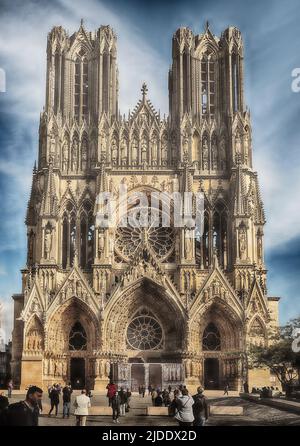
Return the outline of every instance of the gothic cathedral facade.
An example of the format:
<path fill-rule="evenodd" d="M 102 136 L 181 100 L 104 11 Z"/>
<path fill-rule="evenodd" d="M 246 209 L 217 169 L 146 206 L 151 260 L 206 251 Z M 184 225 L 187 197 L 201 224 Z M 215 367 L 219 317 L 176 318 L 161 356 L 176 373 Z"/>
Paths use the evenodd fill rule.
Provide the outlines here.
<path fill-rule="evenodd" d="M 27 265 L 22 271 L 22 293 L 14 295 L 14 316 L 12 369 L 15 384 L 23 388 L 31 384 L 46 386 L 55 382 L 72 382 L 73 386 L 104 389 L 110 376 L 120 385 L 129 386 L 134 390 L 141 384 L 164 387 L 184 383 L 192 389 L 200 383 L 206 388 L 220 388 L 227 381 L 232 389 L 240 390 L 242 383 L 269 385 L 272 378 L 266 370 L 250 370 L 247 366 L 247 350 L 252 342 L 268 344 L 272 330 L 278 326 L 278 298 L 267 295 L 263 244 L 265 219 L 257 174 L 252 168 L 251 115 L 245 106 L 243 86 L 244 72 L 242 35 L 236 27 L 229 27 L 217 38 L 207 26 L 202 34 L 196 35 L 188 28 L 178 28 L 172 39 L 172 65 L 169 72 L 169 117 L 161 117 L 147 97 L 147 87 L 143 83 L 141 98 L 133 111 L 123 116 L 118 111 L 118 80 L 116 36 L 110 26 L 102 26 L 93 34 L 82 25 L 71 37 L 62 27 L 54 27 L 48 36 L 47 51 L 46 103 L 40 119 L 38 164 L 34 168 L 26 221 L 28 242 Z M 121 226 L 102 228 L 96 221 L 99 205 L 97 198 L 100 192 L 109 192 L 117 200 L 121 184 L 126 186 L 129 194 L 139 190 L 148 195 L 153 191 L 203 192 L 205 199 L 202 232 L 187 240 L 184 228 L 149 227 L 145 232 L 138 228 Z"/>

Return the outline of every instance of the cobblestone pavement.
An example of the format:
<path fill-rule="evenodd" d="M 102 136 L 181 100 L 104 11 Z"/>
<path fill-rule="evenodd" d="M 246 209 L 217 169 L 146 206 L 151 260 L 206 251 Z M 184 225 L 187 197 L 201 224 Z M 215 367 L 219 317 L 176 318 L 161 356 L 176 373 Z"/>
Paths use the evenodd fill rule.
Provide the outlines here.
<path fill-rule="evenodd" d="M 294 425 L 300 425 L 300 415 L 243 400 L 237 396 L 221 397 L 223 396 L 213 397 L 208 395 L 210 404 L 219 405 L 231 405 L 244 406 L 244 416 L 211 416 L 208 421 L 207 426 L 240 426 L 244 425 L 249 426 Z M 124 425 L 133 426 L 177 426 L 177 422 L 172 418 L 166 417 L 152 417 L 144 415 L 146 406 L 151 405 L 151 398 L 147 396 L 143 399 L 137 395 L 132 397 L 131 404 L 131 411 L 124 416 L 120 418 L 120 426 Z M 50 418 L 46 413 L 40 417 L 40 426 L 70 426 L 75 425 L 75 418 L 72 414 L 69 419 L 62 419 L 62 404 L 59 405 L 59 413 L 56 418 L 53 414 Z M 87 423 L 88 426 L 115 426 L 110 416 L 88 416 Z M 107 398 L 103 395 L 93 395 L 92 400 L 92 406 L 103 405 L 107 405 Z M 14 395 L 10 402 L 18 401 L 24 398 L 24 395 Z M 45 408 L 45 412 L 48 408 L 49 400 L 46 394 L 43 401 Z"/>

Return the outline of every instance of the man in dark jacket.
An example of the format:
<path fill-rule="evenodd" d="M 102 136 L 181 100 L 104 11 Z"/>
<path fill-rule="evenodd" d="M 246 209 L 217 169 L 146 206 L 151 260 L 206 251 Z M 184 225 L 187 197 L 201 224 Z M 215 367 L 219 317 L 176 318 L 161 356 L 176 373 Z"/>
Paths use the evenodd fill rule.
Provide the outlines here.
<path fill-rule="evenodd" d="M 50 401 L 51 405 L 51 408 L 49 412 L 48 416 L 51 416 L 51 414 L 55 406 L 55 415 L 56 417 L 58 413 L 59 399 L 59 389 L 55 385 L 51 390 L 49 394 Z"/>
<path fill-rule="evenodd" d="M 194 420 L 193 425 L 198 426 L 204 426 L 208 418 L 208 407 L 207 400 L 203 393 L 204 389 L 202 387 L 198 387 L 197 390 L 197 394 L 193 396 L 194 402 L 193 408 Z"/>
<path fill-rule="evenodd" d="M 27 392 L 25 401 L 21 401 L 17 403 L 11 404 L 7 408 L 4 413 L 4 425 L 9 426 L 38 426 L 39 408 L 39 402 L 42 398 L 43 390 L 36 386 L 31 386 Z"/>
<path fill-rule="evenodd" d="M 65 386 L 62 391 L 63 397 L 63 417 L 64 419 L 67 415 L 68 419 L 70 415 L 71 395 L 73 391 L 70 384 L 66 386 Z"/>

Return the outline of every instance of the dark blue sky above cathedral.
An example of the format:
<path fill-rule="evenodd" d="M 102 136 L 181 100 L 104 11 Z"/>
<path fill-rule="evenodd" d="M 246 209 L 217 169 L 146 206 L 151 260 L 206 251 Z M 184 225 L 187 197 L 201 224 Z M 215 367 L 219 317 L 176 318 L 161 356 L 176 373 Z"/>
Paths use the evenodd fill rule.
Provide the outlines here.
<path fill-rule="evenodd" d="M 78 29 L 82 17 L 88 30 L 94 30 L 102 24 L 110 24 L 116 31 L 118 38 L 118 62 L 120 73 L 120 109 L 123 114 L 133 107 L 139 98 L 142 81 L 147 81 L 151 102 L 163 113 L 168 113 L 167 75 L 171 60 L 171 37 L 179 26 L 189 26 L 196 34 L 203 31 L 207 19 L 210 23 L 211 31 L 218 36 L 229 25 L 237 26 L 242 32 L 245 48 L 246 101 L 251 111 L 253 133 L 254 167 L 258 171 L 267 219 L 265 231 L 266 245 L 266 261 L 269 272 L 268 288 L 270 295 L 282 297 L 280 306 L 281 322 L 300 314 L 300 201 L 298 196 L 300 189 L 300 95 L 291 91 L 291 72 L 296 67 L 300 67 L 300 4 L 298 0 L 279 1 L 275 0 L 253 1 L 235 0 L 193 0 L 177 1 L 109 0 L 105 1 L 89 0 L 64 0 L 44 1 L 0 0 L 0 67 L 6 71 L 6 93 L 0 93 L 0 298 L 5 301 L 8 323 L 11 319 L 11 294 L 21 291 L 21 276 L 19 271 L 26 263 L 26 232 L 24 220 L 30 188 L 32 167 L 37 156 L 39 114 L 43 107 L 45 94 L 46 42 L 47 32 L 55 25 L 62 25 L 71 33 Z"/>

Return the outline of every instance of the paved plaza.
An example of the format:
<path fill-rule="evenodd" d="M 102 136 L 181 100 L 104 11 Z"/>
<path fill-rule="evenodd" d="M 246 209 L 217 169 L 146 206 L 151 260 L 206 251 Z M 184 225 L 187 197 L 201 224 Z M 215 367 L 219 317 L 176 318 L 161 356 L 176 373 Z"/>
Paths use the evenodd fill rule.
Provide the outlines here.
<path fill-rule="evenodd" d="M 241 399 L 236 392 L 231 392 L 231 395 L 223 397 L 222 392 L 209 392 L 208 390 L 207 395 L 210 405 L 217 405 L 240 406 L 244 407 L 244 414 L 241 416 L 230 416 L 226 415 L 220 416 L 210 416 L 207 426 L 251 426 L 300 425 L 300 415 L 286 411 L 273 408 Z M 120 426 L 124 425 L 131 426 L 177 426 L 177 422 L 173 418 L 165 416 L 145 416 L 145 408 L 151 405 L 151 398 L 148 396 L 141 398 L 138 394 L 132 396 L 131 405 L 131 411 L 124 416 L 120 418 Z M 49 400 L 46 393 L 43 398 L 44 412 L 40 419 L 40 426 L 70 426 L 75 425 L 75 416 L 71 415 L 69 419 L 62 419 L 62 402 L 59 407 L 59 413 L 57 417 L 54 416 L 48 417 L 47 413 L 49 409 Z M 87 423 L 88 426 L 115 426 L 110 416 L 88 416 Z M 92 406 L 107 406 L 107 397 L 102 394 L 94 394 L 92 398 Z M 26 396 L 21 394 L 14 394 L 10 402 L 18 401 Z M 74 391 L 72 401 L 72 407 L 74 399 Z"/>

